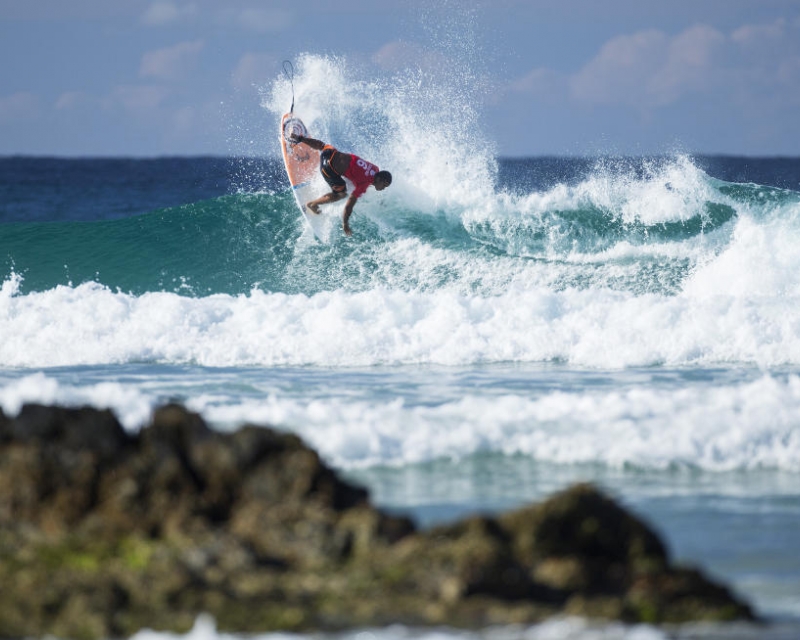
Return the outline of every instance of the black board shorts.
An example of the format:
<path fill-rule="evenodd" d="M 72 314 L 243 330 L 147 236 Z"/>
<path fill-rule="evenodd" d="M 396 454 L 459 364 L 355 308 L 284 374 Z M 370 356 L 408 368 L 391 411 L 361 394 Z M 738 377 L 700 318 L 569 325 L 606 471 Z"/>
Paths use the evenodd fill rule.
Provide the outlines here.
<path fill-rule="evenodd" d="M 333 169 L 330 164 L 331 157 L 338 151 L 330 146 L 322 150 L 320 157 L 320 170 L 326 182 L 331 188 L 334 193 L 346 192 L 347 186 L 343 178 L 337 173 Z"/>

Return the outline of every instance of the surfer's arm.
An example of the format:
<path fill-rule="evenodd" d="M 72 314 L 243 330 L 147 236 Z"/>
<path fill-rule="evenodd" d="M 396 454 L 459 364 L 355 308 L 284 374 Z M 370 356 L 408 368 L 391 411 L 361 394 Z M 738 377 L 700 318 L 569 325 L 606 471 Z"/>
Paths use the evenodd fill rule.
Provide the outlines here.
<path fill-rule="evenodd" d="M 351 215 L 358 196 L 350 195 L 346 203 L 344 208 L 342 222 L 343 220 L 343 227 L 344 233 L 348 236 L 353 235 L 349 225 L 349 219 Z"/>
<path fill-rule="evenodd" d="M 308 137 L 298 136 L 293 138 L 293 140 L 298 143 L 303 143 L 307 145 L 316 150 L 320 151 L 325 147 L 325 143 L 317 139 L 312 138 Z"/>

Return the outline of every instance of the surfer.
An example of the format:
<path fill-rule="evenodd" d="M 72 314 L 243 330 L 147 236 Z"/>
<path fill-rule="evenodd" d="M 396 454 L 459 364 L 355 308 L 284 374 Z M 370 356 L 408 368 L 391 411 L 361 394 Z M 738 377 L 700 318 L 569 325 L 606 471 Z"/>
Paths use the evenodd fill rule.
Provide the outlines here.
<path fill-rule="evenodd" d="M 354 188 L 345 205 L 342 222 L 344 233 L 349 236 L 353 234 L 348 223 L 357 199 L 366 192 L 367 188 L 372 185 L 377 191 L 381 191 L 392 183 L 392 176 L 390 172 L 383 170 L 355 155 L 341 152 L 332 146 L 314 138 L 293 134 L 289 139 L 294 143 L 303 143 L 320 152 L 320 172 L 332 191 L 317 199 L 307 203 L 306 207 L 315 214 L 319 214 L 319 206 L 335 202 L 347 197 L 347 186 L 344 177 L 353 182 Z"/>

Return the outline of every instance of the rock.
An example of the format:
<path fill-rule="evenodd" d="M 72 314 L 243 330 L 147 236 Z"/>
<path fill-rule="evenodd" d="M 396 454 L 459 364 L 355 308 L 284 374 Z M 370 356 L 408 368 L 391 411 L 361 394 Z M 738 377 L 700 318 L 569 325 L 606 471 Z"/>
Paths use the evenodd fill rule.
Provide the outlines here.
<path fill-rule="evenodd" d="M 543 557 L 558 557 L 573 556 L 587 561 L 599 559 L 605 562 L 629 563 L 650 562 L 662 567 L 667 561 L 666 549 L 656 534 L 643 523 L 589 485 L 578 485 L 531 509 L 517 511 L 502 518 L 505 527 L 513 532 L 518 545 L 517 552 L 531 562 Z"/>
<path fill-rule="evenodd" d="M 560 613 L 648 622 L 753 619 L 751 608 L 695 569 L 672 567 L 664 544 L 647 525 L 589 484 L 572 487 L 544 502 L 495 517 L 477 517 L 419 532 L 410 520 L 385 514 L 370 504 L 366 490 L 343 481 L 297 436 L 247 424 L 233 434 L 218 433 L 178 404 L 157 409 L 150 424 L 137 435 L 127 435 L 109 411 L 26 405 L 15 419 L 0 414 L 0 584 L 15 586 L 0 592 L 0 637 L 55 635 L 63 639 L 128 636 L 145 627 L 186 633 L 201 613 L 211 614 L 222 631 L 331 630 L 396 623 L 466 627 L 533 622 Z"/>
<path fill-rule="evenodd" d="M 55 533 L 80 521 L 97 505 L 97 480 L 123 455 L 131 441 L 111 412 L 91 409 L 71 409 L 25 405 L 16 419 L 5 422 L 0 433 L 3 454 L 0 466 L 0 524 L 25 522 L 40 528 L 45 532 Z"/>

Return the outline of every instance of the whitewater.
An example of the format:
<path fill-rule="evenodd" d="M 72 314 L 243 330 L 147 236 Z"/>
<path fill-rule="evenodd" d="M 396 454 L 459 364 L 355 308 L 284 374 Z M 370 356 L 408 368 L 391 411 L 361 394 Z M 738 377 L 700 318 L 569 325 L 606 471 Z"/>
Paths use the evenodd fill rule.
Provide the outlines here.
<path fill-rule="evenodd" d="M 313 134 L 393 171 L 392 188 L 360 198 L 351 221 L 353 238 L 341 234 L 340 205 L 326 210 L 327 241 L 316 241 L 298 213 L 277 153 L 278 122 L 291 101 L 291 84 L 280 76 L 261 93 L 265 120 L 264 159 L 0 159 L 0 409 L 14 416 L 26 401 L 112 408 L 126 429 L 137 431 L 162 402 L 181 401 L 221 431 L 249 422 L 272 425 L 301 435 L 336 469 L 368 487 L 377 504 L 428 525 L 475 511 L 495 512 L 543 497 L 574 481 L 594 481 L 653 522 L 678 560 L 699 565 L 730 584 L 773 624 L 768 628 L 658 629 L 562 620 L 524 630 L 493 630 L 494 635 L 535 638 L 796 637 L 800 634 L 800 564 L 796 552 L 800 522 L 800 230 L 800 185 L 786 181 L 800 162 L 705 158 L 681 154 L 652 158 L 498 158 L 467 95 L 423 73 L 409 73 L 381 82 L 337 58 L 309 55 L 296 63 L 296 110 Z M 361 631 L 387 640 L 406 637 L 474 637 L 451 630 L 392 629 Z M 200 619 L 190 638 L 219 639 L 212 621 Z"/>

